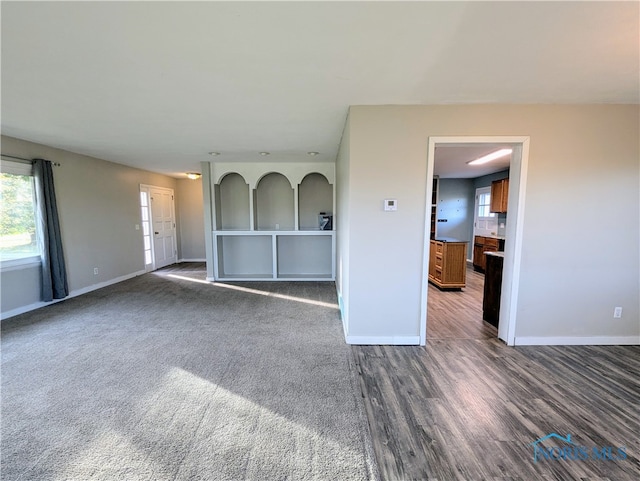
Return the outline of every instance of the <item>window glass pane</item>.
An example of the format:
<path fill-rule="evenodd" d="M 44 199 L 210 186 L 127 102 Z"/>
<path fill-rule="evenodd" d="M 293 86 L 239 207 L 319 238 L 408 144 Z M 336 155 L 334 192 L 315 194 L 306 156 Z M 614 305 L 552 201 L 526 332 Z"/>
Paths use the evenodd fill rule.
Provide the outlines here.
<path fill-rule="evenodd" d="M 143 222 L 142 226 L 143 228 L 143 234 L 144 236 L 148 236 L 150 234 L 149 229 L 149 222 Z"/>
<path fill-rule="evenodd" d="M 36 233 L 34 193 L 33 188 L 33 178 L 28 175 L 18 175 L 6 173 L 0 173 L 0 259 L 5 260 L 35 256 L 39 255 Z"/>
<path fill-rule="evenodd" d="M 145 265 L 148 265 L 152 263 L 151 252 L 152 251 L 145 251 Z"/>
<path fill-rule="evenodd" d="M 145 236 L 144 239 L 144 249 L 146 250 L 151 249 L 150 237 L 149 236 Z"/>
<path fill-rule="evenodd" d="M 148 209 L 145 207 L 143 207 L 142 210 L 142 220 L 144 221 L 148 221 L 149 219 L 148 213 Z"/>
<path fill-rule="evenodd" d="M 147 192 L 140 192 L 141 200 L 140 199 L 141 205 L 142 206 L 146 206 L 148 205 L 148 201 Z"/>

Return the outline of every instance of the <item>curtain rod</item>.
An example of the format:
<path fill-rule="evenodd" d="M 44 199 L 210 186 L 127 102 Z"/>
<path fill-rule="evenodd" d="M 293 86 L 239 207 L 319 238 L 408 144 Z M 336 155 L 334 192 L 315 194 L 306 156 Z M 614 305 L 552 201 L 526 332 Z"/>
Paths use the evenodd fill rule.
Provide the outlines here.
<path fill-rule="evenodd" d="M 20 157 L 4 154 L 0 154 L 0 156 L 9 158 L 15 160 L 25 163 L 29 163 L 31 164 L 33 163 L 33 159 L 27 159 Z M 47 161 L 50 162 L 55 166 L 61 166 L 61 164 L 57 162 Z"/>

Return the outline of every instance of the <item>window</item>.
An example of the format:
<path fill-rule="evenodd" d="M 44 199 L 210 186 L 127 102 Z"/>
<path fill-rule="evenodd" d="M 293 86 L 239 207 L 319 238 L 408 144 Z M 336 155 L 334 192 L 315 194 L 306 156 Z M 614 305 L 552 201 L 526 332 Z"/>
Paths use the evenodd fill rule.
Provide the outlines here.
<path fill-rule="evenodd" d="M 40 255 L 37 236 L 35 208 L 34 183 L 31 164 L 8 161 L 3 159 L 0 165 L 0 258 L 2 267 L 6 267 L 40 261 Z"/>
<path fill-rule="evenodd" d="M 480 220 L 480 218 L 488 218 L 495 217 L 497 214 L 490 212 L 490 206 L 491 194 L 488 192 L 485 193 L 480 193 L 478 197 L 478 207 L 477 216 Z"/>
<path fill-rule="evenodd" d="M 144 246 L 145 266 L 151 268 L 153 261 L 151 229 L 151 222 L 149 210 L 149 196 L 148 189 L 140 191 L 141 214 L 142 222 Z"/>

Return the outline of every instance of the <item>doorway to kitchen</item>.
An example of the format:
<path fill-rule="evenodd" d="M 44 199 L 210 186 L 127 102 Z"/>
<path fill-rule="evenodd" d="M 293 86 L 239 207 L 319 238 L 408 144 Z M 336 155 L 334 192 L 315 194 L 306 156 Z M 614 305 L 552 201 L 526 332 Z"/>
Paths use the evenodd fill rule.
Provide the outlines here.
<path fill-rule="evenodd" d="M 427 163 L 427 197 L 422 288 L 423 301 L 421 306 L 423 322 L 421 326 L 420 339 L 422 345 L 426 344 L 431 321 L 435 337 L 462 338 L 475 338 L 498 337 L 510 345 L 514 345 L 521 252 L 522 225 L 528 156 L 529 137 L 496 137 L 433 137 L 429 139 Z M 484 274 L 466 267 L 461 289 L 442 288 L 446 283 L 447 262 L 460 265 L 449 253 L 457 252 L 456 256 L 467 256 L 462 261 L 465 267 L 473 262 L 474 241 L 475 189 L 480 186 L 470 179 L 479 178 L 484 182 L 508 175 L 509 187 L 505 194 L 504 202 L 509 204 L 509 220 L 505 226 L 504 218 L 499 219 L 502 231 L 493 231 L 493 237 L 503 238 L 503 264 L 500 299 L 498 308 L 500 321 L 497 329 L 482 322 L 482 304 L 484 285 Z M 468 161 L 505 148 L 511 150 L 509 159 L 478 167 L 472 173 Z M 456 198 L 445 197 L 442 187 L 449 191 L 469 192 Z M 474 318 L 475 327 L 464 322 Z"/>

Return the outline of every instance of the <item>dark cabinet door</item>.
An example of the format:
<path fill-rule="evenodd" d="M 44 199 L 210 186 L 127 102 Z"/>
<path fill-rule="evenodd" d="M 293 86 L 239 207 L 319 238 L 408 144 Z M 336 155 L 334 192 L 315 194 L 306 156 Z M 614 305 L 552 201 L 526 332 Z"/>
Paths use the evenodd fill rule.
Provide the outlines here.
<path fill-rule="evenodd" d="M 498 328 L 499 319 L 501 289 L 503 266 L 503 256 L 485 255 L 486 259 L 484 287 L 483 308 L 483 319 Z"/>
<path fill-rule="evenodd" d="M 475 237 L 473 252 L 473 265 L 475 270 L 483 271 L 485 266 L 484 265 L 484 249 L 483 240 L 485 239 L 479 236 Z"/>

